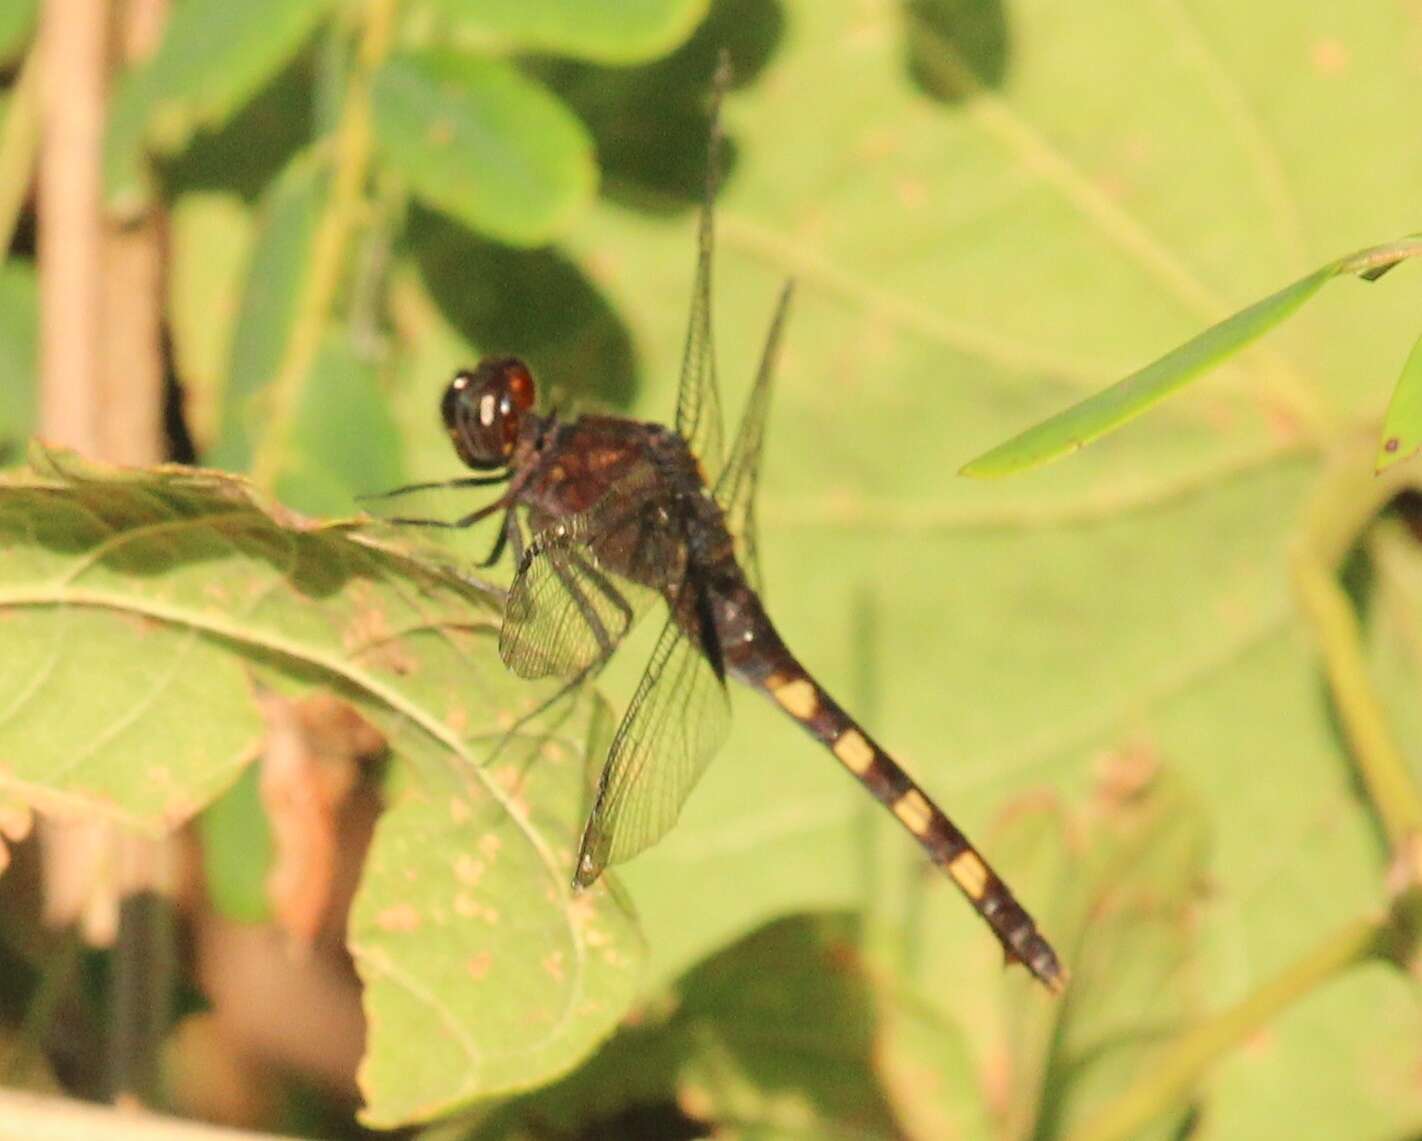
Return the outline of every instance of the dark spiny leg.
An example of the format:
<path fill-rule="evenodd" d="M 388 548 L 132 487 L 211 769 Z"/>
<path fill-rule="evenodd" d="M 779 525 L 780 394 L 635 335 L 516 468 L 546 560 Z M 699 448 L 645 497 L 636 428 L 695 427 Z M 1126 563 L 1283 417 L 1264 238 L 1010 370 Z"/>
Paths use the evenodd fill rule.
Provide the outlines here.
<path fill-rule="evenodd" d="M 383 521 L 395 525 L 428 527 L 450 529 L 461 529 L 466 528 L 508 507 L 508 502 L 503 498 L 453 521 L 410 517 L 382 517 Z"/>
<path fill-rule="evenodd" d="M 366 493 L 353 497 L 359 502 L 367 502 L 394 497 L 419 491 L 468 487 L 481 487 L 492 486 L 507 482 L 511 477 L 510 471 L 496 475 L 464 477 L 447 480 L 410 484 L 379 493 Z"/>
<path fill-rule="evenodd" d="M 997 936 L 1009 959 L 1021 962 L 1050 989 L 1060 993 L 1067 978 L 1052 947 L 1038 931 L 1034 921 L 967 838 L 889 755 L 863 731 L 795 661 L 783 647 L 762 644 L 764 668 L 741 669 L 743 679 L 762 689 L 829 750 L 898 820 L 927 852 L 934 863 L 946 872 Z"/>
<path fill-rule="evenodd" d="M 506 513 L 504 521 L 500 528 L 494 544 L 488 556 L 483 560 L 474 565 L 481 569 L 487 569 L 495 565 L 502 555 L 508 540 L 510 527 L 514 526 L 513 514 L 511 510 Z"/>

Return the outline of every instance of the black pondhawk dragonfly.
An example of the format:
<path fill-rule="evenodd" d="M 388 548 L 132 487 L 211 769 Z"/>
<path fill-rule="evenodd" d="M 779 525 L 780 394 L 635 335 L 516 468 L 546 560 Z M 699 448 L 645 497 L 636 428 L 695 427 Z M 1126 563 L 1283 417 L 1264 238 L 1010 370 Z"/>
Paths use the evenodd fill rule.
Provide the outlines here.
<path fill-rule="evenodd" d="M 453 378 L 442 399 L 442 420 L 462 462 L 485 475 L 397 489 L 391 495 L 437 487 L 508 485 L 501 497 L 456 520 L 395 518 L 397 524 L 463 528 L 502 511 L 502 524 L 487 567 L 510 547 L 517 570 L 507 599 L 498 649 L 506 665 L 523 678 L 562 678 L 571 690 L 601 669 L 640 614 L 660 599 L 670 613 L 605 759 L 575 865 L 574 888 L 592 885 L 607 865 L 624 861 L 656 842 L 672 827 L 687 796 L 724 739 L 729 725 L 728 676 L 766 694 L 828 749 L 903 825 L 966 895 L 1006 950 L 1052 990 L 1061 990 L 1065 976 L 1056 955 L 1022 906 L 962 833 L 903 769 L 834 701 L 786 647 L 762 606 L 755 542 L 755 495 L 774 361 L 792 290 L 783 290 L 736 437 L 723 459 L 722 423 L 711 330 L 713 211 L 719 131 L 714 112 L 706 195 L 700 219 L 696 277 L 673 428 L 616 417 L 583 415 L 569 424 L 536 412 L 533 375 L 516 357 L 487 358 Z"/>

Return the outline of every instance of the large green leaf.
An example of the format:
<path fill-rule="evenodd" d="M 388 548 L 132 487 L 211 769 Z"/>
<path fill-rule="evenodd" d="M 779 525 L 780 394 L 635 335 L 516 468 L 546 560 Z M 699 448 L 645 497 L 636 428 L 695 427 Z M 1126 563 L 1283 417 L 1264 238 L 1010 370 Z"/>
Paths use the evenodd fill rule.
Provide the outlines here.
<path fill-rule="evenodd" d="M 584 702 L 512 739 L 495 758 L 492 746 L 539 695 L 504 671 L 496 652 L 496 598 L 491 591 L 433 572 L 342 525 L 315 526 L 258 504 L 240 481 L 216 473 L 177 468 L 117 473 L 37 450 L 37 474 L 0 487 L 0 616 L 4 634 L 0 783 L 7 794 L 51 809 L 97 811 L 151 831 L 186 819 L 231 783 L 262 737 L 259 691 L 299 692 L 318 685 L 352 702 L 387 738 L 394 772 L 387 811 L 379 823 L 350 925 L 350 945 L 365 986 L 369 1033 L 361 1079 L 371 1122 L 389 1124 L 429 1116 L 482 1096 L 547 1081 L 576 1062 L 610 1031 L 632 997 L 642 948 L 628 915 L 605 887 L 572 900 L 567 889 L 584 796 L 582 773 L 595 702 Z"/>
<path fill-rule="evenodd" d="M 649 1011 L 613 1038 L 583 1069 L 550 1089 L 508 1105 L 468 1137 L 468 1141 L 511 1141 L 531 1130 L 585 1131 L 610 1136 L 690 1136 L 686 1128 L 739 1130 L 736 1135 L 766 1139 L 839 1138 L 875 1141 L 903 1137 L 876 1075 L 879 1013 L 870 975 L 859 960 L 845 922 L 794 916 L 766 926 L 695 969 L 677 982 L 672 1004 Z M 954 1122 L 971 1119 L 975 1105 L 953 1116 Z M 640 1110 L 646 1123 L 640 1129 L 628 1118 Z M 659 1108 L 665 1119 L 660 1129 L 650 1123 Z M 678 1112 L 689 1121 L 664 1122 Z"/>
<path fill-rule="evenodd" d="M 953 477 L 970 456 L 1167 351 L 1331 258 L 1417 229 L 1418 150 L 1402 143 L 1422 108 L 1412 62 L 1417 29 L 1398 8 L 1324 3 L 1056 4 L 1022 0 L 1004 7 L 997 66 L 987 67 L 973 41 L 923 37 L 895 5 L 787 3 L 779 47 L 757 83 L 730 95 L 725 113 L 738 158 L 722 196 L 716 322 L 730 409 L 745 389 L 780 279 L 800 280 L 770 427 L 761 522 L 768 605 L 788 643 L 985 846 L 1010 880 L 1022 865 L 991 848 L 989 823 L 1017 792 L 1044 786 L 1075 796 L 1101 752 L 1144 747 L 1180 770 L 1211 816 L 1210 893 L 1199 905 L 1200 991 L 1211 1010 L 1230 1004 L 1381 898 L 1385 859 L 1353 781 L 1308 636 L 1289 597 L 1287 551 L 1321 458 L 1299 425 L 1378 417 L 1417 328 L 1408 269 L 1376 286 L 1343 279 L 1250 349 L 1146 419 L 1048 471 L 990 485 Z M 742 694 L 732 738 L 668 837 L 624 872 L 664 978 L 786 910 L 861 903 L 868 890 L 861 790 L 774 708 Z M 1347 978 L 1287 1014 L 1200 1093 L 1220 1136 L 1257 1137 L 1267 1087 L 1274 1135 L 1309 1135 L 1322 1119 L 1353 1135 L 1404 1135 L 1422 1126 L 1418 1089 L 1370 1079 L 1382 1057 L 1394 1076 L 1420 1063 L 1416 997 L 1405 980 L 1377 971 Z M 568 247 L 628 322 L 639 362 L 635 415 L 670 418 L 693 264 L 693 219 L 604 204 L 576 227 Z M 1002 970 L 996 947 L 949 885 L 934 881 L 921 907 L 956 935 L 959 954 L 931 958 L 921 986 L 937 994 L 978 995 Z M 419 429 L 412 476 L 454 472 L 427 387 L 401 420 Z M 870 830 L 873 850 L 891 863 L 917 856 L 892 825 Z M 622 695 L 646 645 L 624 648 L 608 689 Z M 1050 900 L 1023 888 L 1024 902 L 1049 924 Z M 1011 971 L 1003 985 L 1025 992 L 1030 980 Z"/>
<path fill-rule="evenodd" d="M 625 0 L 615 5 L 586 4 L 580 0 L 431 0 L 431 5 L 453 18 L 459 31 L 510 43 L 521 50 L 547 51 L 605 63 L 627 63 L 654 57 L 672 48 L 690 33 L 705 13 L 708 0 Z"/>
<path fill-rule="evenodd" d="M 405 179 L 415 196 L 473 229 L 514 245 L 541 245 L 562 230 L 593 193 L 597 177 L 590 141 L 578 121 L 545 88 L 504 62 L 440 51 L 396 56 L 377 72 L 372 93 L 373 120 L 377 142 L 385 162 Z"/>
<path fill-rule="evenodd" d="M 248 0 L 240 5 L 221 0 L 188 0 L 174 8 L 154 58 L 122 79 L 107 121 L 105 144 L 107 190 L 113 204 L 124 209 L 141 203 L 144 191 L 140 154 L 146 145 L 164 154 L 180 149 L 198 126 L 219 125 L 228 119 L 289 61 L 339 0 Z"/>

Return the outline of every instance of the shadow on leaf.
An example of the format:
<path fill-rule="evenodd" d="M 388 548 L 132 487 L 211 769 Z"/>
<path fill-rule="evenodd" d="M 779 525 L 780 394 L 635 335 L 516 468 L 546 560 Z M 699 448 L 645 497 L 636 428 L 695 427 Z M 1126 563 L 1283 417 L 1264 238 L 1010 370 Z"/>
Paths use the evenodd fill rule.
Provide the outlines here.
<path fill-rule="evenodd" d="M 574 400 L 589 399 L 623 409 L 631 403 L 637 388 L 637 366 L 629 333 L 605 298 L 569 259 L 554 249 L 521 250 L 484 240 L 433 212 L 416 209 L 412 212 L 407 236 L 426 285 L 444 315 L 466 340 L 488 353 L 512 353 L 527 359 L 539 377 L 559 380 Z"/>
<path fill-rule="evenodd" d="M 906 66 L 914 83 L 924 94 L 938 101 L 953 104 L 966 100 L 976 87 L 1001 89 L 1008 69 L 1010 38 L 1007 16 L 1000 0 L 904 0 L 902 6 L 905 26 L 904 41 Z"/>
<path fill-rule="evenodd" d="M 676 212 L 699 204 L 703 196 L 709 114 L 709 94 L 722 49 L 731 57 L 734 88 L 748 86 L 761 74 L 782 38 L 785 18 L 777 0 L 718 0 L 692 38 L 676 52 L 650 65 L 626 69 L 603 68 L 570 61 L 544 60 L 535 66 L 544 80 L 573 107 L 595 137 L 607 196 L 637 209 L 659 212 Z M 723 176 L 735 167 L 735 144 L 727 139 L 722 160 Z"/>

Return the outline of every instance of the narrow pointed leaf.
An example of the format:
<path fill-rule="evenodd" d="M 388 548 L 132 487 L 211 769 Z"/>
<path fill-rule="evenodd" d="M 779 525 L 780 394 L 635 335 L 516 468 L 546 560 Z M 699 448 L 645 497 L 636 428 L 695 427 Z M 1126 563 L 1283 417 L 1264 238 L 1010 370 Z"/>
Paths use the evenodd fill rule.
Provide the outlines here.
<path fill-rule="evenodd" d="M 1331 263 L 1230 317 L 1110 387 L 1037 424 L 964 465 L 960 474 L 977 478 L 1000 477 L 1035 467 L 1078 449 L 1126 423 L 1205 372 L 1229 358 L 1291 315 L 1336 273 Z"/>
<path fill-rule="evenodd" d="M 1078 449 L 1125 424 L 1205 372 L 1233 356 L 1292 315 L 1331 278 L 1352 273 L 1373 282 L 1404 259 L 1422 252 L 1422 243 L 1410 238 L 1391 244 L 1369 248 L 1330 263 L 1227 318 L 1131 375 L 975 458 L 961 469 L 961 474 L 979 478 L 994 478 L 1030 469 Z"/>
<path fill-rule="evenodd" d="M 1380 471 L 1415 454 L 1422 446 L 1422 338 L 1418 338 L 1407 358 L 1386 412 L 1375 469 Z"/>

